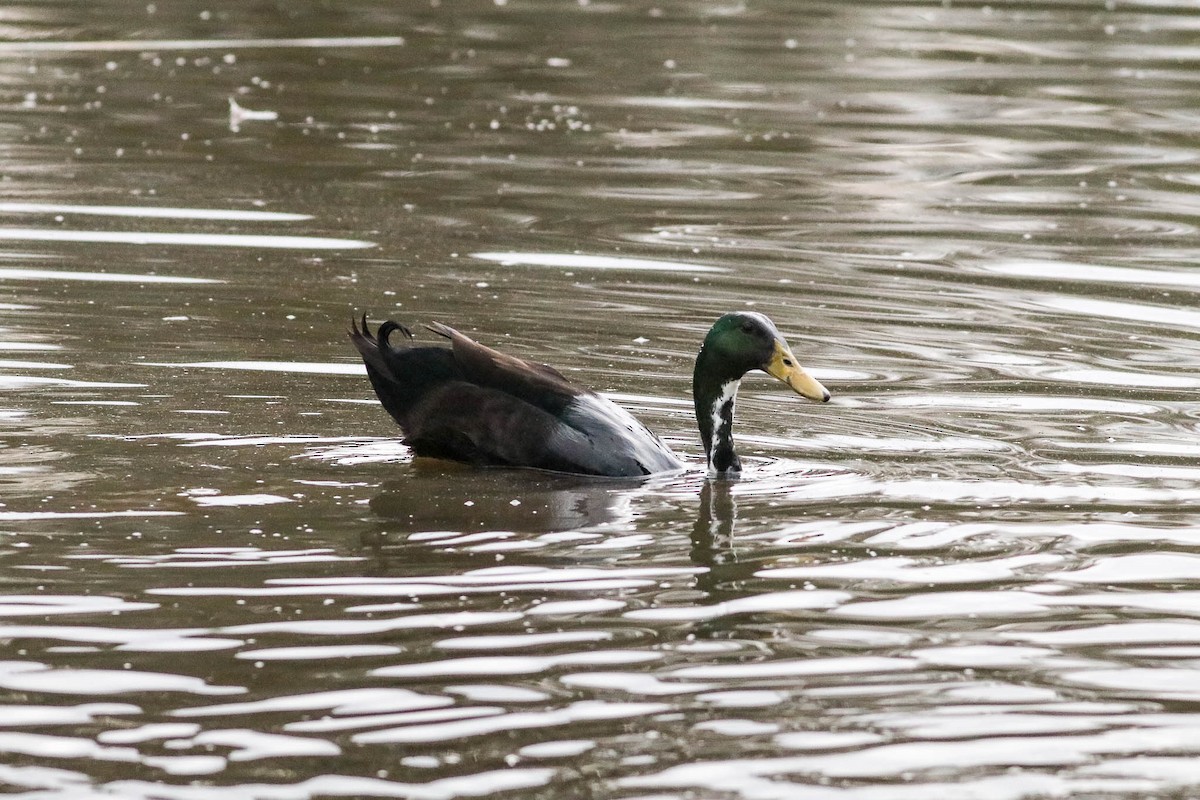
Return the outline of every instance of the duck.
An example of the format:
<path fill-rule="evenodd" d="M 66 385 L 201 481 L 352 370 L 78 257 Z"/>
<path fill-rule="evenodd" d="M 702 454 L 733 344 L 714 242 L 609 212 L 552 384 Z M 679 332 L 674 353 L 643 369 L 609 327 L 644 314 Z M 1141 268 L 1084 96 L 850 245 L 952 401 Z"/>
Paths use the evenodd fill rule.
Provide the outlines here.
<path fill-rule="evenodd" d="M 411 329 L 393 320 L 383 321 L 372 334 L 365 313 L 360 322 L 352 320 L 348 336 L 363 360 L 371 384 L 381 404 L 402 430 L 405 442 L 415 456 L 454 461 L 477 466 L 529 468 L 561 473 L 618 478 L 638 478 L 685 470 L 684 462 L 656 435 L 614 401 L 572 381 L 556 369 L 492 349 L 436 321 L 424 326 L 450 345 L 417 345 Z M 762 313 L 743 311 L 721 315 L 706 334 L 693 367 L 693 405 L 710 476 L 738 477 L 743 469 L 732 436 L 735 400 L 742 380 L 749 371 L 762 370 L 810 401 L 828 402 L 831 393 L 801 366 L 773 322 Z"/>

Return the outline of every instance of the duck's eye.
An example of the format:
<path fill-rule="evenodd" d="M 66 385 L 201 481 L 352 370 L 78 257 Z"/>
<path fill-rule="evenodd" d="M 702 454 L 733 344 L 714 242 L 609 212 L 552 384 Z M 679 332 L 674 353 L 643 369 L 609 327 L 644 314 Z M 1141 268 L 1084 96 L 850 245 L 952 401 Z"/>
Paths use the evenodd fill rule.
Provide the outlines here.
<path fill-rule="evenodd" d="M 790 359 L 786 358 L 782 360 L 784 365 L 789 367 L 793 366 L 793 361 Z"/>
<path fill-rule="evenodd" d="M 745 333 L 749 334 L 754 332 L 754 326 L 749 323 L 743 323 L 741 326 L 741 330 Z"/>

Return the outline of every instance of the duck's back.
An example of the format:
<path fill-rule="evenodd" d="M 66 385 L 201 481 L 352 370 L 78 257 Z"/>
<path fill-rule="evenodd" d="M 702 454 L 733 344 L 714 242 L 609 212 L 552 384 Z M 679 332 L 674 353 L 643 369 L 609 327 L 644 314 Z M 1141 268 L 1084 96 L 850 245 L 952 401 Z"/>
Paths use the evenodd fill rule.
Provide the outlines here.
<path fill-rule="evenodd" d="M 451 341 L 452 348 L 393 345 L 387 339 L 397 329 L 410 338 L 408 330 L 393 322 L 385 322 L 373 336 L 364 322 L 361 332 L 356 325 L 349 336 L 363 358 L 378 398 L 405 433 L 405 440 L 416 455 L 447 459 L 479 465 L 525 467 L 589 475 L 633 477 L 680 469 L 682 465 L 666 445 L 626 411 L 605 398 L 572 383 L 550 366 L 528 362 L 490 349 L 443 325 L 429 327 Z"/>

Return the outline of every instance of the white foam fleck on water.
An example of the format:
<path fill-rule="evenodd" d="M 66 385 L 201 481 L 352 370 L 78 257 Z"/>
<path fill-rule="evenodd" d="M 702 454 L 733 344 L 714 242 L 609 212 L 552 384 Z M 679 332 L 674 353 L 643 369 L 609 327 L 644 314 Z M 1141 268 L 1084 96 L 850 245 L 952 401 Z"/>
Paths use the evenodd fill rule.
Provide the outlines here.
<path fill-rule="evenodd" d="M 228 97 L 229 111 L 229 121 L 228 126 L 231 132 L 238 133 L 243 122 L 255 121 L 278 121 L 279 115 L 277 111 L 265 109 L 261 110 L 251 109 L 238 104 L 234 97 Z"/>

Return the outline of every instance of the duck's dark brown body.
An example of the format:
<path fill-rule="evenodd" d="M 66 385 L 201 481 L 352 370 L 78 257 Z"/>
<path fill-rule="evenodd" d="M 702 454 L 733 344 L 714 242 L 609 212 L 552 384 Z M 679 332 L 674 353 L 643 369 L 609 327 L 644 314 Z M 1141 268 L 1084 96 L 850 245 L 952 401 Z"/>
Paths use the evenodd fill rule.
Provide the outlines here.
<path fill-rule="evenodd" d="M 404 431 L 405 441 L 416 455 L 454 460 L 477 465 L 525 467 L 580 474 L 619 477 L 636 477 L 681 469 L 682 465 L 666 445 L 627 412 L 602 396 L 570 382 L 554 368 L 515 358 L 479 344 L 451 328 L 436 323 L 427 327 L 450 341 L 451 347 L 411 346 L 409 330 L 391 320 L 382 324 L 373 336 L 363 318 L 361 330 L 355 323 L 349 335 L 364 361 L 379 401 Z M 399 330 L 406 340 L 399 345 L 390 344 L 389 337 Z"/>

